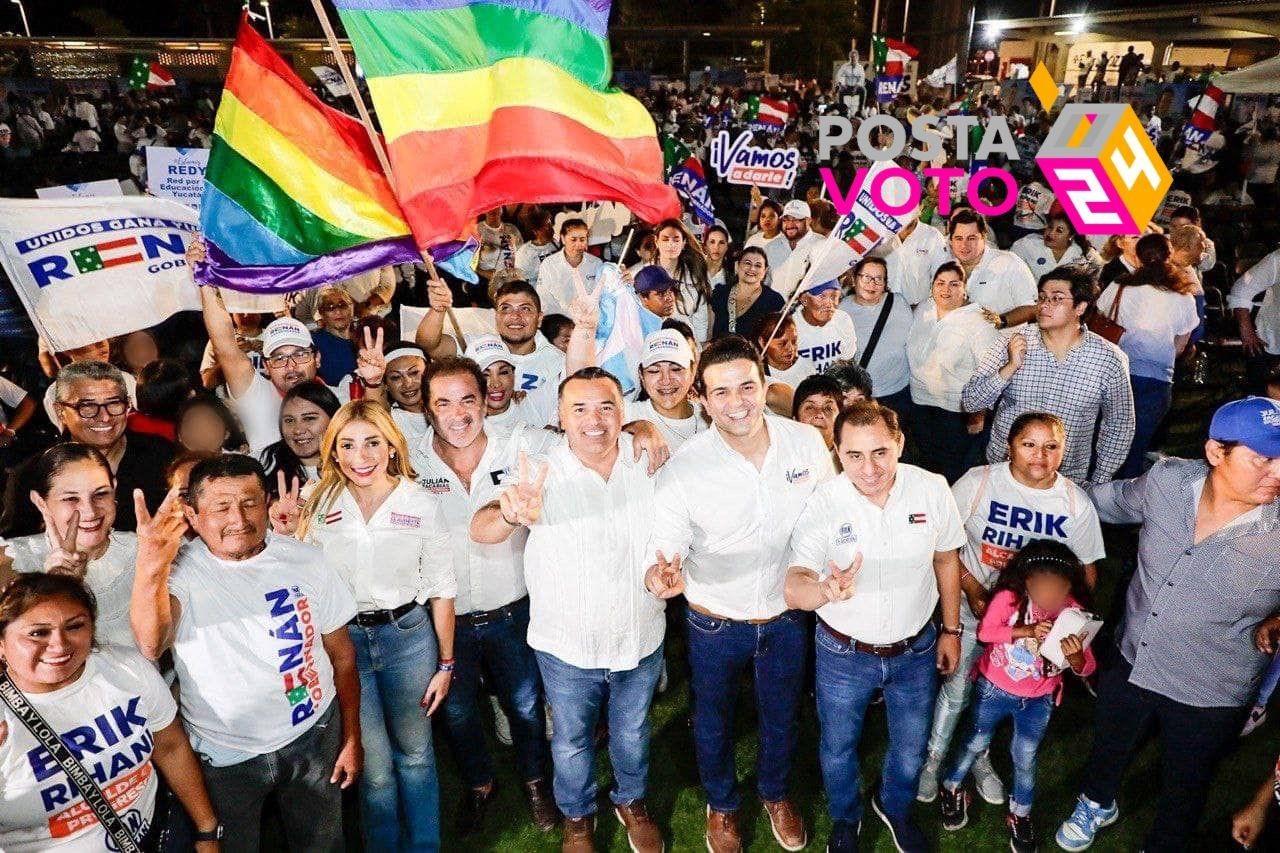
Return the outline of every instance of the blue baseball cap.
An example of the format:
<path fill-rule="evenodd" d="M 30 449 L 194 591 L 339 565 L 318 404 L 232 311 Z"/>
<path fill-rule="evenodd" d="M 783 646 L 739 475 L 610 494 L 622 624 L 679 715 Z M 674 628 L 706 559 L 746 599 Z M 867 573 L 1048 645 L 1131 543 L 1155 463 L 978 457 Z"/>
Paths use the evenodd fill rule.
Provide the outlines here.
<path fill-rule="evenodd" d="M 1246 446 L 1260 455 L 1273 458 L 1280 457 L 1280 403 L 1265 397 L 1252 396 L 1222 405 L 1214 414 L 1209 429 L 1209 438 L 1222 442 L 1237 442 Z"/>
<path fill-rule="evenodd" d="M 840 283 L 838 279 L 833 279 L 828 281 L 813 284 L 809 286 L 805 292 L 812 295 L 816 295 L 831 290 L 840 290 Z"/>
<path fill-rule="evenodd" d="M 649 265 L 640 270 L 634 277 L 634 289 L 638 294 L 675 289 L 680 284 L 668 274 L 665 269 L 658 265 Z"/>

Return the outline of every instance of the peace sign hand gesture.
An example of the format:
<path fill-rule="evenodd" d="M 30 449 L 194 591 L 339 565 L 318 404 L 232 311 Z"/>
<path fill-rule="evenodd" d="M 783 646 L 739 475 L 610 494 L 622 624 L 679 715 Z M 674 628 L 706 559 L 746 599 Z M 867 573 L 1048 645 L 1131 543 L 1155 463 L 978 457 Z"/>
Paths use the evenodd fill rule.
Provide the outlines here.
<path fill-rule="evenodd" d="M 386 361 L 383 353 L 384 345 L 384 328 L 378 327 L 375 337 L 371 329 L 367 325 L 363 330 L 363 345 L 358 352 L 356 374 L 366 387 L 376 387 L 381 385 L 386 369 Z"/>
<path fill-rule="evenodd" d="M 650 566 L 646 573 L 645 580 L 645 587 L 653 596 L 665 600 L 684 593 L 685 587 L 682 569 L 682 556 L 677 554 L 672 560 L 668 560 L 662 552 L 658 550 L 656 563 Z"/>
<path fill-rule="evenodd" d="M 832 603 L 848 600 L 854 594 L 854 580 L 863 563 L 863 554 L 859 551 L 854 557 L 851 563 L 842 571 L 834 561 L 828 561 L 828 576 L 819 582 L 819 588 L 828 603 Z"/>
<path fill-rule="evenodd" d="M 542 491 L 549 469 L 549 463 L 543 462 L 536 476 L 531 478 L 527 454 L 522 451 L 519 455 L 519 478 L 517 483 L 506 488 L 499 496 L 499 507 L 503 520 L 508 524 L 515 526 L 529 526 L 535 524 L 540 517 L 542 506 Z"/>
<path fill-rule="evenodd" d="M 50 545 L 50 551 L 44 560 L 43 571 L 50 574 L 65 574 L 80 578 L 85 576 L 88 559 L 86 554 L 78 550 L 77 542 L 80 514 L 78 510 L 73 512 L 64 530 L 59 530 L 47 510 L 40 509 L 44 518 L 46 538 Z"/>
<path fill-rule="evenodd" d="M 599 321 L 599 306 L 600 296 L 603 290 L 603 284 L 597 283 L 591 291 L 587 290 L 580 268 L 574 268 L 572 272 L 574 281 L 575 295 L 569 306 L 569 314 L 576 327 L 580 327 L 592 329 L 597 328 Z"/>
<path fill-rule="evenodd" d="M 301 513 L 300 482 L 295 476 L 287 487 L 284 471 L 277 471 L 277 492 L 279 496 L 269 509 L 269 516 L 274 533 L 292 537 L 297 529 Z"/>
<path fill-rule="evenodd" d="M 179 488 L 175 487 L 168 492 L 154 515 L 148 512 L 142 490 L 135 489 L 133 494 L 137 524 L 136 532 L 138 543 L 138 565 L 159 568 L 171 565 L 184 541 L 188 526 L 183 510 L 183 502 Z"/>

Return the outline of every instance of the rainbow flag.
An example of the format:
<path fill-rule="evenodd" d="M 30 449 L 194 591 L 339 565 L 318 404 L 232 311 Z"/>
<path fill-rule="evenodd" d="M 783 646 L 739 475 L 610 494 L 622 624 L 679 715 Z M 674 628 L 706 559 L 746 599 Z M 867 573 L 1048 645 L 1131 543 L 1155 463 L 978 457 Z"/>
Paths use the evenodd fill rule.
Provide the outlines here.
<path fill-rule="evenodd" d="M 362 123 L 323 104 L 242 16 L 216 121 L 201 205 L 200 226 L 208 247 L 208 261 L 196 266 L 197 281 L 249 292 L 289 292 L 339 280 L 385 265 L 422 260 L 420 254 Z M 439 251 L 445 258 L 458 247 L 456 243 Z"/>
<path fill-rule="evenodd" d="M 389 148 L 395 191 L 420 247 L 458 235 L 468 221 L 488 210 L 507 203 L 608 200 L 624 203 L 633 213 L 650 222 L 681 215 L 675 192 L 663 183 L 662 158 L 652 120 L 641 103 L 611 86 L 612 65 L 607 30 L 610 0 L 334 0 L 362 68 Z"/>

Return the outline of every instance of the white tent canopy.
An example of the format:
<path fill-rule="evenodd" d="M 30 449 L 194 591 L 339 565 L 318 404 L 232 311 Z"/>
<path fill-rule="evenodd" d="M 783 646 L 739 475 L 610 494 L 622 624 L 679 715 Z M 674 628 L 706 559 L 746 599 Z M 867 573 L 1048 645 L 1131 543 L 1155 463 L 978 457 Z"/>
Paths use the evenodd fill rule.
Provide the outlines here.
<path fill-rule="evenodd" d="M 1211 82 L 1225 92 L 1243 94 L 1280 94 L 1280 56 L 1276 56 L 1250 66 L 1212 78 Z"/>

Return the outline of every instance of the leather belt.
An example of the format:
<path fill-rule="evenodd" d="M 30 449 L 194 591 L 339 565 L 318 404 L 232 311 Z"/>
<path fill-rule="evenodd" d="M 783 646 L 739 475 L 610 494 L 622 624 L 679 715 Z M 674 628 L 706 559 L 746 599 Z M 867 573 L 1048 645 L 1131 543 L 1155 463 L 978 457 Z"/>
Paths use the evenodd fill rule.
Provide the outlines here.
<path fill-rule="evenodd" d="M 879 645 L 866 643 L 857 640 L 835 629 L 819 617 L 818 621 L 820 625 L 829 635 L 843 643 L 852 647 L 857 651 L 885 658 L 890 658 L 898 656 L 904 653 L 930 629 L 932 623 L 928 621 L 919 632 L 911 637 L 893 643 Z"/>
<path fill-rule="evenodd" d="M 735 622 L 743 624 L 748 624 L 757 626 L 771 623 L 782 617 L 786 612 L 773 617 L 757 619 L 734 619 L 713 613 L 697 605 L 689 603 L 688 607 L 698 613 L 709 618 L 715 619 L 728 622 Z"/>
<path fill-rule="evenodd" d="M 486 611 L 474 611 L 469 613 L 456 615 L 454 621 L 458 624 L 473 627 L 482 627 L 495 622 L 511 618 L 515 607 L 527 598 L 527 596 L 502 607 Z"/>
<path fill-rule="evenodd" d="M 374 627 L 387 624 L 398 619 L 420 605 L 415 601 L 411 601 L 392 610 L 375 610 L 358 612 L 349 624 L 353 624 L 362 627 Z"/>

